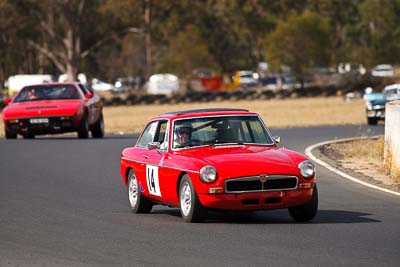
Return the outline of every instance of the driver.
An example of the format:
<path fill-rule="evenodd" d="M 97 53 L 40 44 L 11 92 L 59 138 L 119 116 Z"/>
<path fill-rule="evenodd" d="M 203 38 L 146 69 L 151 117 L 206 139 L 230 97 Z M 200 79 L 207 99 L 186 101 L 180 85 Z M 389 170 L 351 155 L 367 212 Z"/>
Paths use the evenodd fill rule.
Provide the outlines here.
<path fill-rule="evenodd" d="M 183 126 L 178 126 L 175 131 L 175 147 L 182 147 L 189 144 L 189 143 L 193 129 L 191 126 L 185 125 L 181 125 Z"/>

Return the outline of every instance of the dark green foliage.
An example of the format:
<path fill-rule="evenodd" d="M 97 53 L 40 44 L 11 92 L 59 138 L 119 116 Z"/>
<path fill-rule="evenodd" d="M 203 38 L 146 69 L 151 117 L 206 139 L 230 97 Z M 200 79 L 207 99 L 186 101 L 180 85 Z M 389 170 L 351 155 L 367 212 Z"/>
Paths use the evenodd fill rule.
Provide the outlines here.
<path fill-rule="evenodd" d="M 328 66 L 343 62 L 362 63 L 369 67 L 381 63 L 400 64 L 400 0 L 276 0 L 167 0 L 163 1 L 147 0 L 0 0 L 0 80 L 5 80 L 11 75 L 19 73 L 47 73 L 58 75 L 69 70 L 73 74 L 83 72 L 92 77 L 97 77 L 110 81 L 121 76 L 143 76 L 149 70 L 146 66 L 150 56 L 150 70 L 174 72 L 182 76 L 190 74 L 192 68 L 210 68 L 221 71 L 231 71 L 241 69 L 255 69 L 259 61 L 266 61 L 277 66 L 283 64 L 291 66 L 298 76 L 302 76 L 305 68 L 316 66 Z M 150 23 L 145 25 L 145 3 L 149 4 L 151 15 Z M 71 46 L 67 49 L 66 42 L 69 37 Z M 146 46 L 145 35 L 148 41 Z"/>

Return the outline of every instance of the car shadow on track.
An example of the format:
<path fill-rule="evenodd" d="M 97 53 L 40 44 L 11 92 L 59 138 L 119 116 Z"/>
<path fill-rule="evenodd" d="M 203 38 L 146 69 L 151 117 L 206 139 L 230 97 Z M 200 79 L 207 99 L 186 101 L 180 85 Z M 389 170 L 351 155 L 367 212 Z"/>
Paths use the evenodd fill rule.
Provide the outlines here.
<path fill-rule="evenodd" d="M 210 211 L 205 222 L 206 223 L 244 224 L 291 224 L 295 223 L 290 216 L 287 210 L 274 210 L 272 211 L 242 212 L 220 212 Z M 336 210 L 319 210 L 316 216 L 312 221 L 301 223 L 302 224 L 327 224 L 350 223 L 378 223 L 382 221 L 367 217 L 374 215 L 372 214 L 352 211 Z M 176 217 L 181 217 L 179 209 L 159 209 L 152 212 L 155 215 L 168 215 Z"/>

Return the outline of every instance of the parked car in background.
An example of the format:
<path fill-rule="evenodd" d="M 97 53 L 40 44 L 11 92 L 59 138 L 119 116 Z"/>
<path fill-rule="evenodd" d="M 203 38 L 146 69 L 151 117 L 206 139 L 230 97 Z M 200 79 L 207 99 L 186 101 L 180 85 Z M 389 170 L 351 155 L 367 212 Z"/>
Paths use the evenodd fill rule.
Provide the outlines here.
<path fill-rule="evenodd" d="M 206 218 L 208 209 L 217 210 L 244 211 L 279 209 L 287 208 L 294 221 L 307 221 L 313 219 L 318 210 L 318 197 L 315 168 L 312 162 L 299 153 L 278 147 L 279 137 L 273 137 L 258 114 L 241 109 L 201 109 L 166 113 L 150 119 L 137 141 L 135 146 L 126 148 L 122 151 L 120 159 L 120 172 L 123 182 L 128 189 L 129 204 L 134 213 L 149 213 L 153 206 L 159 204 L 178 207 L 185 222 L 199 222 Z"/>
<path fill-rule="evenodd" d="M 238 71 L 237 73 L 239 77 L 239 82 L 240 86 L 245 87 L 253 87 L 258 85 L 259 75 L 258 73 L 252 71 L 244 70 L 242 71 Z"/>
<path fill-rule="evenodd" d="M 371 75 L 377 77 L 390 77 L 394 76 L 394 69 L 392 65 L 386 64 L 382 64 L 375 66 L 371 71 Z"/>
<path fill-rule="evenodd" d="M 8 95 L 11 97 L 15 95 L 17 93 L 25 86 L 42 83 L 55 81 L 53 76 L 48 74 L 17 74 L 19 75 L 14 75 L 9 77 L 6 83 L 6 87 L 8 88 Z"/>
<path fill-rule="evenodd" d="M 147 93 L 149 94 L 156 95 L 160 94 L 161 95 L 171 95 L 178 92 L 179 90 L 179 80 L 177 76 L 173 74 L 169 74 L 165 73 L 167 74 L 155 74 L 151 76 L 150 76 L 149 80 L 147 84 Z"/>
<path fill-rule="evenodd" d="M 91 88 L 95 91 L 100 92 L 104 92 L 111 91 L 115 90 L 115 88 L 113 84 L 107 83 L 100 80 L 96 78 L 93 78 L 91 82 Z"/>
<path fill-rule="evenodd" d="M 141 78 L 137 76 L 138 77 L 123 77 L 117 78 L 114 84 L 115 90 L 115 92 L 119 93 L 123 93 L 128 92 L 134 90 L 139 90 L 141 87 Z"/>
<path fill-rule="evenodd" d="M 84 73 L 79 73 L 76 78 L 78 82 L 84 85 L 87 85 L 88 82 L 87 77 Z M 59 75 L 58 80 L 58 82 L 68 82 L 68 75 L 64 73 L 64 74 Z"/>
<path fill-rule="evenodd" d="M 88 138 L 90 130 L 93 138 L 100 138 L 104 136 L 104 126 L 102 110 L 103 107 L 99 96 L 81 84 L 77 83 L 49 83 L 45 84 L 32 85 L 24 87 L 13 99 L 6 98 L 7 105 L 2 111 L 5 134 L 6 139 L 15 139 L 19 133 L 25 138 L 33 138 L 37 135 L 71 132 L 76 131 L 79 138 Z"/>
<path fill-rule="evenodd" d="M 384 91 L 384 93 L 383 91 L 386 101 L 390 102 L 388 101 L 400 100 L 400 83 L 396 84 L 394 84 L 385 86 Z"/>

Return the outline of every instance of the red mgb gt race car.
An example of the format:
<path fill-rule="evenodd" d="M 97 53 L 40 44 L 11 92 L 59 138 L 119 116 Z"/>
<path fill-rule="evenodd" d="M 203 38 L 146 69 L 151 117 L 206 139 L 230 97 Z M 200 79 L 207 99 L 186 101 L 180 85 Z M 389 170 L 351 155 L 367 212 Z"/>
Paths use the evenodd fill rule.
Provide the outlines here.
<path fill-rule="evenodd" d="M 19 133 L 25 138 L 34 138 L 35 135 L 46 134 L 61 133 L 77 131 L 79 138 L 88 138 L 90 130 L 94 138 L 102 138 L 104 135 L 104 127 L 102 111 L 102 105 L 100 97 L 80 83 L 47 83 L 24 87 L 13 99 L 7 98 L 5 99 L 8 105 L 2 111 L 5 134 L 5 137 L 9 139 L 15 139 Z"/>
<path fill-rule="evenodd" d="M 152 118 L 142 132 L 135 146 L 123 149 L 120 160 L 120 169 L 123 181 L 128 189 L 129 203 L 134 213 L 146 213 L 151 211 L 153 205 L 160 204 L 178 207 L 185 222 L 198 222 L 206 219 L 207 209 L 238 211 L 249 211 L 288 208 L 290 214 L 295 221 L 309 221 L 316 215 L 318 206 L 318 194 L 315 179 L 315 167 L 306 157 L 298 153 L 277 146 L 279 137 L 272 138 L 268 129 L 257 114 L 241 109 L 202 109 L 167 113 Z"/>

